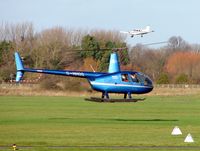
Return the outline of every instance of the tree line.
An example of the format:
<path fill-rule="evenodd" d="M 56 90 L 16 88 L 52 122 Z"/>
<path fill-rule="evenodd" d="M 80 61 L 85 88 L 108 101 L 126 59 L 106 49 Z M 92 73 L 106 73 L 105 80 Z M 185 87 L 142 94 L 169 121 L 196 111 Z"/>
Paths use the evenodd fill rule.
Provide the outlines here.
<path fill-rule="evenodd" d="M 169 39 L 167 44 L 158 48 L 152 48 L 141 44 L 137 44 L 134 46 L 129 46 L 126 42 L 126 38 L 117 31 L 113 30 L 96 30 L 76 29 L 59 27 L 55 27 L 36 32 L 32 23 L 27 22 L 25 23 L 15 24 L 5 23 L 1 23 L 0 28 L 0 82 L 7 82 L 15 76 L 15 65 L 13 55 L 17 49 L 23 57 L 24 65 L 33 68 L 63 69 L 95 71 L 107 71 L 109 60 L 109 56 L 113 48 L 125 47 L 129 48 L 118 52 L 120 57 L 121 67 L 124 70 L 135 70 L 140 71 L 150 76 L 154 83 L 164 84 L 171 83 L 176 83 L 199 84 L 200 80 L 200 76 L 199 72 L 200 66 L 200 44 L 190 44 L 179 36 L 173 36 Z M 26 74 L 25 78 L 30 79 L 35 77 L 35 74 Z M 107 51 L 102 50 L 102 48 L 106 49 Z M 59 83 L 59 79 L 55 82 Z"/>

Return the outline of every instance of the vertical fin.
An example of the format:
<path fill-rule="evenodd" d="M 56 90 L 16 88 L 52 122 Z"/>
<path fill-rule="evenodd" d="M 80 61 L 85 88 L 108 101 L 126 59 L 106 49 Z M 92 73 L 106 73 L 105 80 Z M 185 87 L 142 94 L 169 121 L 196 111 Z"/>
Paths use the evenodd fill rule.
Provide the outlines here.
<path fill-rule="evenodd" d="M 150 31 L 150 26 L 146 26 L 145 30 L 148 31 Z"/>
<path fill-rule="evenodd" d="M 24 72 L 24 67 L 20 56 L 18 52 L 15 52 L 14 56 L 15 56 L 16 70 L 17 70 L 16 75 L 16 82 L 20 82 L 21 78 L 22 79 Z"/>

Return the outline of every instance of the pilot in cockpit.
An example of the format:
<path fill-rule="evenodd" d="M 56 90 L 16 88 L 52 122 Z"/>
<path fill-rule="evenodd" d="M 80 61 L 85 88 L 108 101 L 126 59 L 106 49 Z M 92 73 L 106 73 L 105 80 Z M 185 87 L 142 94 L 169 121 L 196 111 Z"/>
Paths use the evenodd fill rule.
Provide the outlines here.
<path fill-rule="evenodd" d="M 135 74 L 131 74 L 131 78 L 133 82 L 139 82 L 137 78 L 137 75 Z"/>

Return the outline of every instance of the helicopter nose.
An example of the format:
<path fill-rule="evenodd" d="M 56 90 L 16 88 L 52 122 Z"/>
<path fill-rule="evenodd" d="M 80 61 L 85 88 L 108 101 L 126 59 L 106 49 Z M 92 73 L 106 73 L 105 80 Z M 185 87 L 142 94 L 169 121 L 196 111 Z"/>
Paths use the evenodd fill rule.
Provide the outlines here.
<path fill-rule="evenodd" d="M 154 88 L 152 84 L 150 87 L 150 91 L 152 91 Z"/>
<path fill-rule="evenodd" d="M 154 88 L 153 85 L 152 85 L 148 86 L 148 88 L 146 89 L 146 93 L 151 92 L 153 89 Z"/>
<path fill-rule="evenodd" d="M 154 88 L 152 81 L 149 79 L 149 83 L 148 81 L 146 86 L 148 87 L 148 92 L 151 92 Z"/>

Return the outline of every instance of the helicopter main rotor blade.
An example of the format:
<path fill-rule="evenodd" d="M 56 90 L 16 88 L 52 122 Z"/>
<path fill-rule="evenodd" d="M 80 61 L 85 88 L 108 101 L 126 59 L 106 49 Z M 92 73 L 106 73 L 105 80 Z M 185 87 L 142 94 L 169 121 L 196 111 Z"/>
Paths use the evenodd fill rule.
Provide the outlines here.
<path fill-rule="evenodd" d="M 157 42 L 144 44 L 140 44 L 143 46 L 156 45 L 161 44 L 168 43 L 168 41 L 163 41 L 161 42 Z"/>
<path fill-rule="evenodd" d="M 108 51 L 112 50 L 113 51 L 117 51 L 126 50 L 129 48 L 125 47 L 121 47 L 123 48 L 106 48 L 92 49 L 77 49 L 69 48 L 66 50 L 77 51 L 95 51 L 99 50 Z"/>

